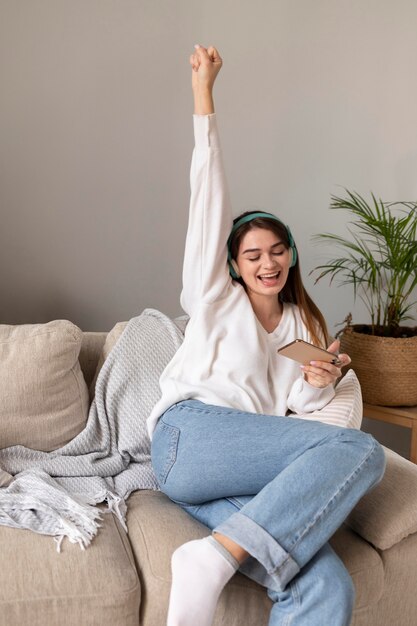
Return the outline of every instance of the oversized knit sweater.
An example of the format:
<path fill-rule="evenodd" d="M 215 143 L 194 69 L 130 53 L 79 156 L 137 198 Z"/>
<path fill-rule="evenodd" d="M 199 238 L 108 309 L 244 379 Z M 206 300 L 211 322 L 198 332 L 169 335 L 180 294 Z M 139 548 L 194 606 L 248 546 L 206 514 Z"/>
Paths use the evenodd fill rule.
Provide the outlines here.
<path fill-rule="evenodd" d="M 296 338 L 312 341 L 296 305 L 284 302 L 282 319 L 274 332 L 268 333 L 258 321 L 244 288 L 230 277 L 227 261 L 227 241 L 233 222 L 215 114 L 194 117 L 195 146 L 191 166 L 191 193 L 189 222 L 185 250 L 181 304 L 185 312 L 190 316 L 183 343 L 165 369 L 160 379 L 162 395 L 148 419 L 148 430 L 151 438 L 159 417 L 172 405 L 186 399 L 196 399 L 208 404 L 233 408 L 243 411 L 282 416 L 290 412 L 299 414 L 311 412 L 321 408 L 331 400 L 335 393 L 332 384 L 319 390 L 306 382 L 298 364 L 277 353 L 277 349 Z"/>

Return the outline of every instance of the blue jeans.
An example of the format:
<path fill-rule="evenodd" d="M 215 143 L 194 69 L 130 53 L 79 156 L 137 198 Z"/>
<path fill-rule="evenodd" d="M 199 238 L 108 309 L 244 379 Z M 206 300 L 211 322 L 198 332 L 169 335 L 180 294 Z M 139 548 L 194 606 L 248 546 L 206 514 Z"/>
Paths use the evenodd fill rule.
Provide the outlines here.
<path fill-rule="evenodd" d="M 381 480 L 385 467 L 385 457 L 382 447 L 369 435 L 360 431 L 325 425 L 320 422 L 257 414 L 187 400 L 171 406 L 159 420 L 152 442 L 152 463 L 162 491 L 209 528 L 230 538 L 245 549 L 251 555 L 241 566 L 240 571 L 265 586 L 274 603 L 269 624 L 273 626 L 349 626 L 354 599 L 352 580 L 341 562 L 327 542 L 363 495 Z"/>

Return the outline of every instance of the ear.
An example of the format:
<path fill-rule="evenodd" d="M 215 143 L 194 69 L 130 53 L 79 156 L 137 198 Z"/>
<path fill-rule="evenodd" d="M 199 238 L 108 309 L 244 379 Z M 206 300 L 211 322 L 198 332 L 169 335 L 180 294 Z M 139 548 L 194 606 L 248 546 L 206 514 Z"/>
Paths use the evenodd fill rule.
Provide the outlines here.
<path fill-rule="evenodd" d="M 230 262 L 230 264 L 232 268 L 235 275 L 234 274 L 233 278 L 240 278 L 240 273 L 239 268 L 237 263 L 233 258 Z"/>

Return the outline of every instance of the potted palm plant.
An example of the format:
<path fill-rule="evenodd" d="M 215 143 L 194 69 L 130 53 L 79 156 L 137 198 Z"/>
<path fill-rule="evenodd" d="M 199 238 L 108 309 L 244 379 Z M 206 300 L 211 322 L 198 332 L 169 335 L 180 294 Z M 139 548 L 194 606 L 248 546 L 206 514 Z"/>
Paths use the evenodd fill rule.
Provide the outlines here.
<path fill-rule="evenodd" d="M 347 315 L 345 327 L 340 331 L 342 351 L 350 354 L 354 368 L 361 383 L 364 401 L 374 405 L 417 405 L 417 327 L 404 325 L 414 318 L 417 280 L 417 202 L 383 202 L 372 194 L 369 202 L 357 193 L 345 189 L 345 197 L 332 196 L 330 208 L 334 210 L 344 210 L 350 214 L 349 238 L 327 233 L 317 235 L 313 238 L 319 242 L 334 245 L 342 254 L 313 269 L 311 273 L 316 274 L 316 282 L 327 276 L 343 285 L 351 285 L 355 298 L 359 297 L 364 302 L 370 317 L 370 324 L 351 324 L 352 316 Z"/>

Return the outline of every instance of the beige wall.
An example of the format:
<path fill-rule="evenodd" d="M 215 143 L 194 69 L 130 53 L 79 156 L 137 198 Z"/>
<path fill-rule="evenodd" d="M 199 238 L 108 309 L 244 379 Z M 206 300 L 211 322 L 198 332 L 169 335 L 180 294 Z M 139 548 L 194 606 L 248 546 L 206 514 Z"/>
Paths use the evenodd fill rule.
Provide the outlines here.
<path fill-rule="evenodd" d="M 415 112 L 417 97 L 416 40 L 417 4 L 412 0 L 339 1 L 335 0 L 212 1 L 104 0 L 0 0 L 0 247 L 0 321 L 11 323 L 32 322 L 67 316 L 84 329 L 108 329 L 118 320 L 129 318 L 149 305 L 173 314 L 178 313 L 182 255 L 188 208 L 188 172 L 192 141 L 188 56 L 195 42 L 217 44 L 226 61 L 215 94 L 235 212 L 258 206 L 279 212 L 291 225 L 301 252 L 307 284 L 333 326 L 352 309 L 352 293 L 323 284 L 313 288 L 307 273 L 321 258 L 319 249 L 311 244 L 310 234 L 330 228 L 343 232 L 345 216 L 328 214 L 329 197 L 343 185 L 367 194 L 370 188 L 387 200 L 417 197 L 417 128 Z"/>
<path fill-rule="evenodd" d="M 322 284 L 314 288 L 307 272 L 323 257 L 310 240 L 311 234 L 330 229 L 343 233 L 345 216 L 328 214 L 329 197 L 343 186 L 366 193 L 371 189 L 386 200 L 417 198 L 417 134 L 416 113 L 417 3 L 412 0 L 260 0 L 214 0 L 210 2 L 145 0 L 0 0 L 0 323 L 20 323 L 69 318 L 86 330 L 111 328 L 116 321 L 130 318 L 146 307 L 157 307 L 172 315 L 180 312 L 178 300 L 188 204 L 188 170 L 192 146 L 190 77 L 187 62 L 194 43 L 217 44 L 226 62 L 217 86 L 216 101 L 235 212 L 255 207 L 274 210 L 290 223 L 301 252 L 306 283 L 332 326 L 353 309 L 351 291 Z M 358 306 L 356 321 L 366 321 Z"/>

